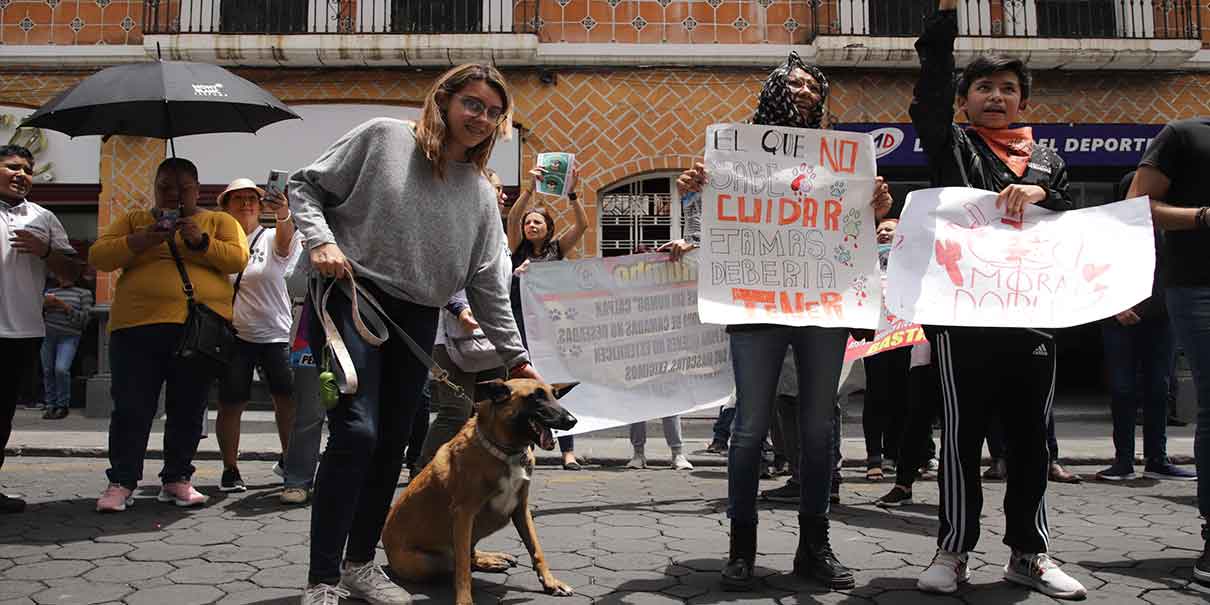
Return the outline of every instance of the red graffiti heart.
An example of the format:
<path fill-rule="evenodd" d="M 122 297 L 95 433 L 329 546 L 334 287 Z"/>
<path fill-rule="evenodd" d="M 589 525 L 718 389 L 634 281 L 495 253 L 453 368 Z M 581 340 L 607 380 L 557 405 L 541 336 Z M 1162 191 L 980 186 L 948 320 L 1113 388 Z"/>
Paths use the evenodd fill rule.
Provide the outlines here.
<path fill-rule="evenodd" d="M 1110 264 L 1099 265 L 1087 264 L 1083 266 L 1083 276 L 1087 282 L 1093 282 L 1110 268 Z"/>

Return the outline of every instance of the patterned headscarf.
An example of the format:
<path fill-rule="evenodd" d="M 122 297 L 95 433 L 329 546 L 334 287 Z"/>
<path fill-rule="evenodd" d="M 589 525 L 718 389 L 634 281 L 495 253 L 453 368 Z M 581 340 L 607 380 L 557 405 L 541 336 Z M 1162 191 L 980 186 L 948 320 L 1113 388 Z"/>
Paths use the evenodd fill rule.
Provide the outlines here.
<path fill-rule="evenodd" d="M 791 51 L 785 62 L 770 73 L 765 82 L 759 97 L 757 110 L 752 120 L 754 124 L 763 125 L 809 128 L 821 128 L 829 90 L 829 83 L 823 72 L 816 67 L 803 62 L 796 52 Z M 820 102 L 810 114 L 804 116 L 794 104 L 792 95 L 787 85 L 788 76 L 796 68 L 800 68 L 815 78 L 820 87 Z"/>

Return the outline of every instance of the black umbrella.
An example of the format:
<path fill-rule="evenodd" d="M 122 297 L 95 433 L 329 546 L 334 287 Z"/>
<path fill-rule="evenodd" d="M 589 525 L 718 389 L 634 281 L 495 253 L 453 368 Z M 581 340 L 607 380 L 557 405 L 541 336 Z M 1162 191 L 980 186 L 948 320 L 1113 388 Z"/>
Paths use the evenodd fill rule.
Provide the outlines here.
<path fill-rule="evenodd" d="M 288 119 L 301 119 L 298 115 L 266 90 L 214 64 L 177 61 L 156 61 L 111 67 L 98 72 L 48 102 L 22 122 L 22 127 L 47 128 L 73 136 L 100 135 L 127 135 L 166 139 L 195 134 L 230 132 L 255 132 L 266 125 Z"/>

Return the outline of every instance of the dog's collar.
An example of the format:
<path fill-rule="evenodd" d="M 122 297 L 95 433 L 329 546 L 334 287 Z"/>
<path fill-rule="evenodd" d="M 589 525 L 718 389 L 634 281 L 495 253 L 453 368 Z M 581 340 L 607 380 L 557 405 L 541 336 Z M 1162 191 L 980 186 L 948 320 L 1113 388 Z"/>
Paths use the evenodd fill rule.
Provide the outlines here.
<path fill-rule="evenodd" d="M 521 461 L 525 453 L 525 448 L 515 451 L 510 452 L 505 450 L 501 447 L 494 443 L 486 436 L 484 432 L 476 427 L 475 434 L 477 443 L 494 457 L 507 464 L 510 464 Z"/>

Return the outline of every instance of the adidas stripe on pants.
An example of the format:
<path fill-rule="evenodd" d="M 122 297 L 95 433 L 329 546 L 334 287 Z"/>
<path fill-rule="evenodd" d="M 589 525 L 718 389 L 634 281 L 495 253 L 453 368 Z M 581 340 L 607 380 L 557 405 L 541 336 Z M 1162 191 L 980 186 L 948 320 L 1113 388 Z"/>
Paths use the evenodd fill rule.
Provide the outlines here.
<path fill-rule="evenodd" d="M 1044 496 L 1048 471 L 1047 420 L 1053 400 L 1056 365 L 1054 340 L 1041 333 L 1022 329 L 942 328 L 931 328 L 929 336 L 935 351 L 940 372 L 943 409 L 942 457 L 940 478 L 940 521 L 939 548 L 952 552 L 973 551 L 979 539 L 982 499 L 980 464 L 989 406 L 1000 406 L 1008 450 L 1006 495 L 1004 505 L 1006 520 L 1005 544 L 1021 552 L 1047 552 L 1048 534 Z"/>

